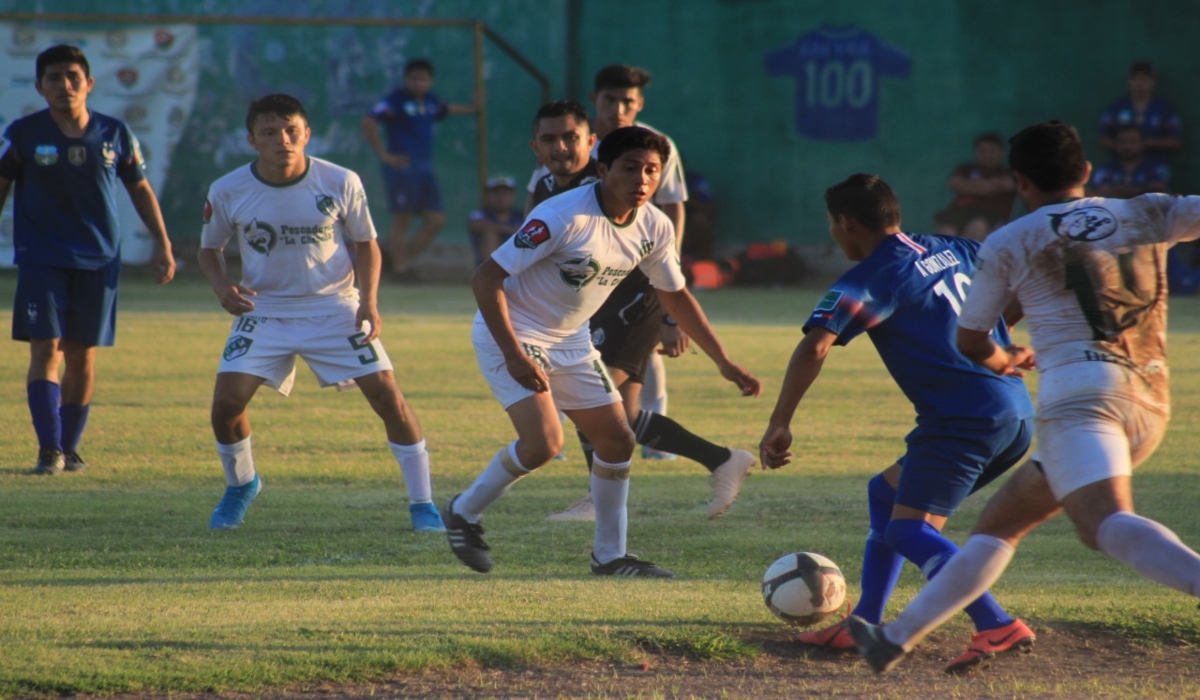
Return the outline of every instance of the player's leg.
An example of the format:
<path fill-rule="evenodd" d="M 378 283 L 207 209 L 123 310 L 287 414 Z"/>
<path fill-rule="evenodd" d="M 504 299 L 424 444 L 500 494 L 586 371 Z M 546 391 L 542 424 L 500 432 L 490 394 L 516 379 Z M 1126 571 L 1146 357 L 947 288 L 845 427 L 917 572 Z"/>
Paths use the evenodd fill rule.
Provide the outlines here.
<path fill-rule="evenodd" d="M 645 411 L 663 416 L 667 416 L 668 400 L 664 358 L 656 352 L 651 352 L 643 372 L 644 382 L 640 388 L 637 405 Z M 665 447 L 659 448 L 642 443 L 642 457 L 649 459 L 673 459 L 677 453 L 673 453 Z"/>
<path fill-rule="evenodd" d="M 227 488 L 210 519 L 210 530 L 236 529 L 241 524 L 250 505 L 261 490 L 261 481 L 257 475 L 252 454 L 251 431 L 247 410 L 250 401 L 257 390 L 266 381 L 261 377 L 243 372 L 218 372 L 214 390 L 211 419 L 219 457 L 226 476 Z"/>
<path fill-rule="evenodd" d="M 413 208 L 419 212 L 422 219 L 421 225 L 415 232 L 406 249 L 406 262 L 411 266 L 427 248 L 436 236 L 446 226 L 440 194 L 435 177 L 431 172 L 420 176 L 415 186 L 419 194 Z"/>
<path fill-rule="evenodd" d="M 78 472 L 86 469 L 86 464 L 78 454 L 78 450 L 90 412 L 90 405 L 95 383 L 95 369 L 96 347 L 64 339 L 60 344 L 64 367 L 61 383 L 61 397 L 59 411 L 61 430 L 61 445 L 64 455 L 64 468 L 68 471 Z"/>
<path fill-rule="evenodd" d="M 398 278 L 408 274 L 408 259 L 406 255 L 408 230 L 411 224 L 412 214 L 405 212 L 392 212 L 389 226 L 389 236 L 388 245 L 392 264 L 391 273 Z"/>
<path fill-rule="evenodd" d="M 32 471 L 36 474 L 54 475 L 63 472 L 65 461 L 61 446 L 61 418 L 60 414 L 61 386 L 58 380 L 62 356 L 57 338 L 30 339 L 30 362 L 27 374 L 27 402 L 38 443 L 38 462 Z"/>

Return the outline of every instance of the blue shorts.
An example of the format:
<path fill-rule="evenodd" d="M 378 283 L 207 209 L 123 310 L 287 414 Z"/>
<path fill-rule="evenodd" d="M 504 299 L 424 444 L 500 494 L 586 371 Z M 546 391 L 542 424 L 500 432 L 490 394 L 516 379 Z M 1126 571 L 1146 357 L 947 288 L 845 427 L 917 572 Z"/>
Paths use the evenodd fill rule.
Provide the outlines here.
<path fill-rule="evenodd" d="M 895 503 L 937 515 L 950 517 L 968 496 L 994 480 L 1020 461 L 1030 447 L 1034 431 L 1031 418 L 1012 422 L 990 429 L 977 430 L 939 426 L 919 426 L 906 437 L 908 451 L 900 461 L 902 469 Z"/>
<path fill-rule="evenodd" d="M 23 341 L 55 339 L 59 338 L 87 346 L 110 346 L 114 345 L 117 304 L 117 290 L 120 268 L 119 259 L 98 270 L 87 270 L 29 265 L 19 265 L 12 326 L 12 339 Z"/>
<path fill-rule="evenodd" d="M 439 212 L 443 210 L 439 188 L 434 173 L 428 170 L 414 170 L 402 171 L 385 169 L 384 176 L 387 194 L 387 203 L 390 213 L 410 213 Z"/>

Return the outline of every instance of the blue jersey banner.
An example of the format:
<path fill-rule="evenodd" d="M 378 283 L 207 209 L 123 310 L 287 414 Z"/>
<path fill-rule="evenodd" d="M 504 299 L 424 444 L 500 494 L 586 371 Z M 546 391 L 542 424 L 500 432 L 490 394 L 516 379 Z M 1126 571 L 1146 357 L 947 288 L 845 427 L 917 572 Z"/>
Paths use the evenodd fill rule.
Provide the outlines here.
<path fill-rule="evenodd" d="M 815 140 L 852 142 L 871 139 L 877 134 L 879 81 L 881 77 L 906 78 L 909 73 L 911 61 L 907 53 L 856 27 L 832 27 L 824 25 L 800 37 L 788 45 L 767 51 L 764 56 L 766 72 L 770 77 L 795 77 L 795 129 L 799 135 Z"/>

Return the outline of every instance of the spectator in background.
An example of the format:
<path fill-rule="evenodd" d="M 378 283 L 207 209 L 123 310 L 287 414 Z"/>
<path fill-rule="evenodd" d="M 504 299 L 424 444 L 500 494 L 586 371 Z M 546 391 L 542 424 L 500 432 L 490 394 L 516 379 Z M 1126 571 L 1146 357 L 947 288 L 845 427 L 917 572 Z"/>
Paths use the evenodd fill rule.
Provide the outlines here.
<path fill-rule="evenodd" d="M 1016 196 L 1015 183 L 1010 169 L 1004 164 L 1005 150 L 1002 137 L 996 133 L 985 133 L 976 137 L 973 144 L 974 162 L 963 163 L 956 167 L 948 181 L 948 186 L 956 195 L 955 200 L 946 208 L 936 214 L 937 233 L 960 236 L 981 242 L 993 231 L 1008 222 Z"/>
<path fill-rule="evenodd" d="M 1161 157 L 1180 150 L 1182 146 L 1181 122 L 1178 113 L 1170 103 L 1153 95 L 1156 84 L 1156 73 L 1152 63 L 1146 61 L 1137 61 L 1131 65 L 1128 75 L 1129 94 L 1112 102 L 1102 115 L 1100 124 L 1101 144 L 1106 150 L 1114 151 L 1116 147 L 1116 134 L 1119 127 L 1130 125 L 1138 127 L 1143 134 L 1145 150 L 1150 154 Z"/>
<path fill-rule="evenodd" d="M 682 253 L 685 257 L 702 260 L 711 259 L 715 257 L 715 227 L 716 205 L 714 194 L 709 180 L 701 173 L 685 169 L 685 180 L 689 198 L 685 202 L 685 219 L 688 224 L 687 235 L 682 242 Z"/>
<path fill-rule="evenodd" d="M 388 207 L 392 215 L 389 231 L 389 243 L 391 250 L 391 274 L 399 281 L 414 281 L 410 266 L 425 249 L 445 224 L 440 193 L 433 170 L 433 137 L 434 123 L 450 115 L 468 114 L 478 111 L 478 106 L 443 103 L 431 90 L 434 77 L 433 64 L 426 59 L 414 59 L 405 64 L 404 86 L 390 93 L 363 118 L 362 127 L 366 141 L 382 162 Z M 422 218 L 422 225 L 409 238 L 408 229 L 414 214 Z M 380 136 L 380 123 L 386 128 L 387 140 L 386 149 Z"/>
<path fill-rule="evenodd" d="M 1142 130 L 1135 124 L 1126 124 L 1117 128 L 1113 138 L 1115 158 L 1093 173 L 1090 184 L 1092 195 L 1101 197 L 1127 199 L 1150 192 L 1167 192 L 1170 176 L 1168 167 L 1158 158 L 1146 155 Z"/>
<path fill-rule="evenodd" d="M 513 207 L 515 200 L 515 181 L 510 176 L 496 176 L 487 180 L 482 208 L 471 213 L 468 222 L 468 230 L 474 255 L 474 263 L 476 267 L 487 258 L 520 227 L 524 220 L 523 212 Z"/>

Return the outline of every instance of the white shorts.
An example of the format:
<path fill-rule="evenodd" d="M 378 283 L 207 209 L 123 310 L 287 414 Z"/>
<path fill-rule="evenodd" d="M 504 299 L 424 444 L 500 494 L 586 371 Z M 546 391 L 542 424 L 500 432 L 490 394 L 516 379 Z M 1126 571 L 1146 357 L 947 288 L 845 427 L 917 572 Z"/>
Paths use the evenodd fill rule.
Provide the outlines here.
<path fill-rule="evenodd" d="M 367 332 L 355 327 L 355 313 L 350 312 L 326 316 L 298 318 L 270 318 L 248 315 L 235 318 L 217 373 L 236 372 L 260 377 L 286 397 L 294 384 L 296 356 L 302 357 L 317 377 L 322 387 L 337 386 L 340 391 L 355 387 L 353 379 L 393 368 L 380 340 L 376 339 L 369 344 L 362 344 Z"/>
<path fill-rule="evenodd" d="M 1030 458 L 1040 463 L 1053 494 L 1058 501 L 1083 486 L 1112 477 L 1127 476 L 1155 451 L 1165 434 L 1168 422 L 1165 416 L 1129 399 L 1102 395 L 1093 395 L 1038 408 L 1036 430 L 1039 442 L 1038 451 Z"/>
<path fill-rule="evenodd" d="M 601 359 L 599 351 L 592 347 L 573 349 L 552 348 L 523 344 L 526 354 L 534 360 L 548 376 L 551 397 L 559 410 L 581 410 L 605 406 L 622 401 L 621 397 Z M 489 332 L 477 326 L 472 335 L 479 367 L 493 394 L 505 409 L 536 393 L 520 385 L 509 373 L 502 353 Z"/>

